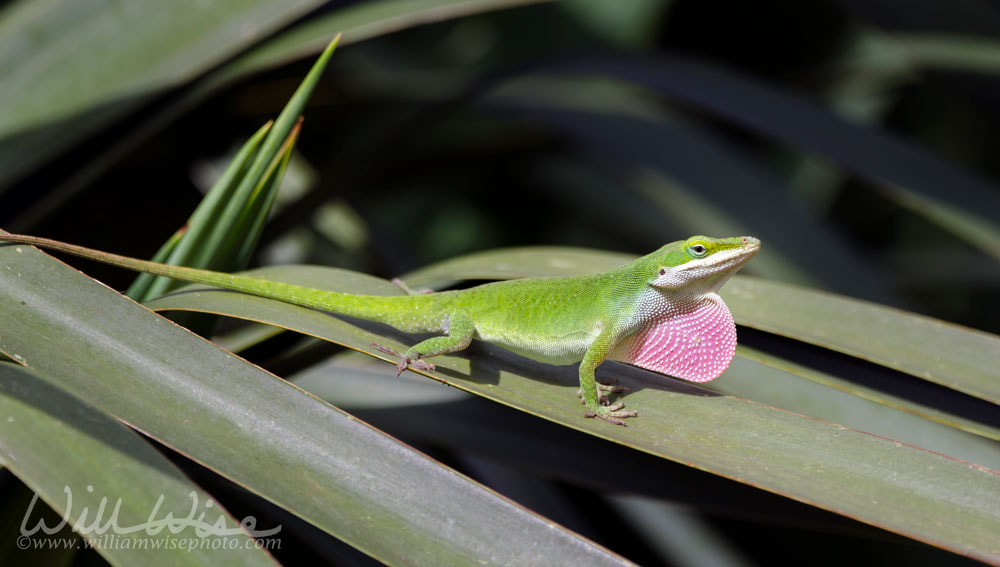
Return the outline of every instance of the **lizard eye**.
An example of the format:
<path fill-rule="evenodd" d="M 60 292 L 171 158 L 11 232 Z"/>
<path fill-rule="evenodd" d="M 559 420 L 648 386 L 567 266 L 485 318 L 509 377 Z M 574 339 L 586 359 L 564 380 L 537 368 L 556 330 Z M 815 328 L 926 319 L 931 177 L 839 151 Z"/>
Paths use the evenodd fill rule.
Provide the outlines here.
<path fill-rule="evenodd" d="M 666 273 L 666 269 L 662 267 L 661 267 L 658 272 L 660 276 L 664 276 Z"/>
<path fill-rule="evenodd" d="M 694 256 L 699 258 L 705 256 L 708 250 L 706 246 L 702 244 L 698 243 L 699 244 L 694 244 L 688 247 L 689 252 Z"/>

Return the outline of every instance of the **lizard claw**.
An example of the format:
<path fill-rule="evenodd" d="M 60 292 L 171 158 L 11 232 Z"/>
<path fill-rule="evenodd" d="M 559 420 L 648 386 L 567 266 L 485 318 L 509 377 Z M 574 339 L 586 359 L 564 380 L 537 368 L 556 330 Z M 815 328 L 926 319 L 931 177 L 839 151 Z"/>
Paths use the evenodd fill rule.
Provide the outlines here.
<path fill-rule="evenodd" d="M 631 410 L 624 410 L 624 403 L 620 402 L 615 404 L 611 404 L 608 397 L 609 394 L 618 393 L 626 393 L 630 391 L 627 387 L 617 385 L 616 379 L 598 381 L 597 385 L 598 401 L 600 405 L 593 409 L 589 408 L 585 411 L 584 416 L 588 418 L 598 418 L 613 424 L 618 425 L 625 426 L 624 418 L 634 417 L 638 415 L 637 411 Z M 581 397 L 581 403 L 586 404 L 586 402 L 582 395 L 582 391 L 578 391 L 577 395 Z"/>
<path fill-rule="evenodd" d="M 407 361 L 405 356 L 398 352 L 390 348 L 384 346 L 378 343 L 372 342 L 370 345 L 379 351 L 386 354 L 401 358 L 397 366 L 397 376 L 402 375 L 400 374 L 407 369 Z"/>
<path fill-rule="evenodd" d="M 638 415 L 637 411 L 631 410 L 626 410 L 620 409 L 624 406 L 623 402 L 609 407 L 600 407 L 597 412 L 588 410 L 583 414 L 587 418 L 598 418 L 613 424 L 618 425 L 625 426 L 624 418 L 634 417 Z"/>
<path fill-rule="evenodd" d="M 420 359 L 416 359 L 411 361 L 410 360 L 410 365 L 419 370 L 428 371 L 434 371 L 436 367 L 433 363 Z"/>
<path fill-rule="evenodd" d="M 599 391 L 607 393 L 626 393 L 630 392 L 630 388 L 623 386 L 618 386 L 618 379 L 610 378 L 612 379 L 600 380 L 597 381 L 597 387 Z"/>
<path fill-rule="evenodd" d="M 371 342 L 370 346 L 375 348 L 379 351 L 383 353 L 399 357 L 402 357 L 402 355 L 396 351 L 380 344 L 375 342 Z"/>
<path fill-rule="evenodd" d="M 419 359 L 409 359 L 404 355 L 394 350 L 372 341 L 371 346 L 375 348 L 379 351 L 389 355 L 399 357 L 400 361 L 397 365 L 397 376 L 407 369 L 408 365 L 412 366 L 416 369 L 426 371 L 435 371 L 435 364 Z"/>

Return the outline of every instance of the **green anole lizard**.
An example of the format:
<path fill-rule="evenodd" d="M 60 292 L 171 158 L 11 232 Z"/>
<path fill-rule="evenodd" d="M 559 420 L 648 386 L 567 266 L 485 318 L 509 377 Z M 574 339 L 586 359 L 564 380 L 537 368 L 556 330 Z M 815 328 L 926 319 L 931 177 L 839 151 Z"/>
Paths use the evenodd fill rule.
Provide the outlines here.
<path fill-rule="evenodd" d="M 712 381 L 728 367 L 736 347 L 736 330 L 732 315 L 716 291 L 760 249 L 760 241 L 750 236 L 718 239 L 700 236 L 672 243 L 609 272 L 582 276 L 521 279 L 489 283 L 468 289 L 416 295 L 370 296 L 327 291 L 238 275 L 161 264 L 107 253 L 43 238 L 0 233 L 0 241 L 40 246 L 137 271 L 228 289 L 388 325 L 407 333 L 443 333 L 418 343 L 402 353 L 373 343 L 378 350 L 399 357 L 398 374 L 409 366 L 426 371 L 435 369 L 427 358 L 464 350 L 474 338 L 507 348 L 516 353 L 544 363 L 563 365 L 579 362 L 580 395 L 587 408 L 584 414 L 624 426 L 623 418 L 636 416 L 638 412 L 623 409 L 623 402 L 611 405 L 606 394 L 627 390 L 595 381 L 595 370 L 607 358 L 696 382 Z"/>

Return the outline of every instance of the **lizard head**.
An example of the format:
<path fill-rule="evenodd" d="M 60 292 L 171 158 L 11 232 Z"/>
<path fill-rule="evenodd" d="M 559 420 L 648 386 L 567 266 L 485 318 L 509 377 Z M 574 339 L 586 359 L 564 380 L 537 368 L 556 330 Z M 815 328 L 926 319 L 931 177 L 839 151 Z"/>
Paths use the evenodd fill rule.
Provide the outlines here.
<path fill-rule="evenodd" d="M 703 236 L 694 236 L 684 241 L 680 241 L 668 244 L 649 256 L 646 264 L 650 270 L 648 284 L 655 288 L 670 290 L 686 287 L 699 294 L 716 292 L 738 269 L 759 251 L 761 243 L 757 238 L 747 236 L 719 239 Z"/>

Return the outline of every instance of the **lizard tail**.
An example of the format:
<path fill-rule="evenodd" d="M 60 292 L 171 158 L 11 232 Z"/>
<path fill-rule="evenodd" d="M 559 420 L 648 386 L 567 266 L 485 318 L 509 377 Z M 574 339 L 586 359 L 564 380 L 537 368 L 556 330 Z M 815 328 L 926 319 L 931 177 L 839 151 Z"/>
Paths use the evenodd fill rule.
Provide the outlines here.
<path fill-rule="evenodd" d="M 433 315 L 430 308 L 435 302 L 427 301 L 432 295 L 416 296 L 380 296 L 360 295 L 324 290 L 240 275 L 180 266 L 174 266 L 129 257 L 35 236 L 0 233 L 0 241 L 37 246 L 97 261 L 118 267 L 189 282 L 208 285 L 344 315 L 388 324 L 406 331 L 408 319 L 399 314 L 423 309 L 426 315 Z M 427 325 L 421 324 L 417 330 L 428 331 Z"/>

